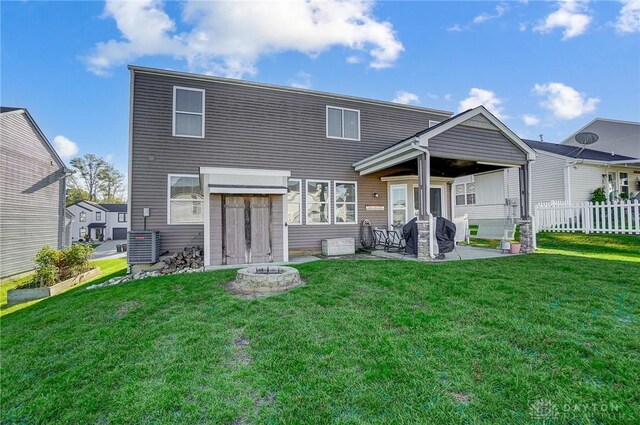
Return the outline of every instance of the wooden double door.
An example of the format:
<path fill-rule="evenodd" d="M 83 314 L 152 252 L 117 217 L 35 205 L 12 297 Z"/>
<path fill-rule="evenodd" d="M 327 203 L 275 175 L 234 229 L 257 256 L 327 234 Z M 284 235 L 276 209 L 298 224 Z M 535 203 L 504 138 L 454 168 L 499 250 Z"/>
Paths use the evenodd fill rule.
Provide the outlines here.
<path fill-rule="evenodd" d="M 248 195 L 224 195 L 222 201 L 222 245 L 223 263 L 229 265 L 273 262 L 272 244 L 272 200 L 270 196 Z"/>

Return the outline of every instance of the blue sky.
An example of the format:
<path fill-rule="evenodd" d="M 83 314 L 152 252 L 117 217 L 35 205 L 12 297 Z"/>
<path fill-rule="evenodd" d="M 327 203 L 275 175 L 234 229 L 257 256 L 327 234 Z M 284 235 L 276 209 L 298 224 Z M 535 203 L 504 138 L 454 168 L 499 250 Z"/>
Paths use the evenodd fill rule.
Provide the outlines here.
<path fill-rule="evenodd" d="M 388 2 L 243 3 L 166 2 L 148 0 L 132 3 L 76 2 L 3 2 L 1 13 L 1 105 L 27 107 L 45 133 L 67 160 L 73 154 L 96 153 L 112 160 L 121 171 L 126 171 L 128 134 L 129 82 L 128 63 L 155 67 L 209 73 L 283 85 L 290 85 L 384 100 L 392 100 L 456 112 L 483 103 L 521 137 L 537 138 L 542 132 L 546 141 L 560 141 L 596 117 L 640 121 L 640 0 L 594 2 L 558 1 Z"/>

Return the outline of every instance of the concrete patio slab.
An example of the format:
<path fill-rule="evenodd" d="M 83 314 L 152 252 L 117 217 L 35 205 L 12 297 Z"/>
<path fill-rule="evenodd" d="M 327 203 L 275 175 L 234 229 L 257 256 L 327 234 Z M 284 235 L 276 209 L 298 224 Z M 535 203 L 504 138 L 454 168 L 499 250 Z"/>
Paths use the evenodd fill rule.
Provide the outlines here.
<path fill-rule="evenodd" d="M 493 258 L 502 258 L 520 254 L 503 254 L 500 249 L 495 249 L 478 247 L 474 247 L 466 245 L 458 245 L 454 251 L 446 254 L 445 259 L 441 260 L 434 260 L 434 262 L 465 260 L 473 260 Z M 372 255 L 383 258 L 407 260 L 412 261 L 419 261 L 414 255 L 407 255 L 401 252 L 388 252 L 381 250 L 372 251 Z"/>

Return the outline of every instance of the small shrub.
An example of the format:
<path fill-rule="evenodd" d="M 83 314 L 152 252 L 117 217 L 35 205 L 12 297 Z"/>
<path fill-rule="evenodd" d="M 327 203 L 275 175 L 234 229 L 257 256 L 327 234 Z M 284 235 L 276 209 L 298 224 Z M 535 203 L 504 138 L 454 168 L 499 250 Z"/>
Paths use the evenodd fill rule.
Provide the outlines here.
<path fill-rule="evenodd" d="M 44 287 L 51 286 L 62 281 L 75 276 L 89 269 L 90 265 L 89 261 L 93 253 L 94 249 L 91 245 L 83 245 L 77 244 L 63 251 L 57 250 L 47 246 L 43 247 L 35 256 L 36 269 L 34 277 L 32 281 L 21 287 Z"/>
<path fill-rule="evenodd" d="M 605 202 L 607 201 L 607 197 L 605 192 L 603 188 L 600 187 L 595 189 L 592 193 L 591 198 L 591 202 L 595 203 L 600 202 Z"/>
<path fill-rule="evenodd" d="M 629 194 L 624 192 L 621 192 L 619 196 L 621 200 L 626 201 L 629 199 Z"/>
<path fill-rule="evenodd" d="M 43 287 L 48 287 L 54 285 L 60 281 L 59 270 L 56 266 L 52 265 L 46 265 L 38 267 L 35 274 L 34 281 L 35 285 L 30 286 Z"/>
<path fill-rule="evenodd" d="M 58 266 L 62 258 L 62 252 L 58 250 L 52 248 L 48 246 L 45 246 L 39 250 L 34 259 L 36 264 L 37 268 L 51 266 Z"/>
<path fill-rule="evenodd" d="M 95 249 L 90 245 L 84 245 L 76 244 L 63 251 L 64 262 L 66 266 L 72 274 L 78 274 L 90 268 L 89 261 Z"/>

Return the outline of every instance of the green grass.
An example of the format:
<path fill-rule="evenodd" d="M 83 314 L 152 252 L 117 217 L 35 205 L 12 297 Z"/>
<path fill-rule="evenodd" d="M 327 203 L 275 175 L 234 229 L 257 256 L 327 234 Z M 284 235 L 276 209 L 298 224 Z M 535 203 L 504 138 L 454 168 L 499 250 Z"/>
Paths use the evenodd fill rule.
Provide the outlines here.
<path fill-rule="evenodd" d="M 557 420 L 546 423 L 637 423 L 640 419 L 640 285 L 638 273 L 640 238 L 547 235 L 540 236 L 543 253 L 486 260 L 429 264 L 407 261 L 319 261 L 298 266 L 308 284 L 282 295 L 256 300 L 238 299 L 224 292 L 223 284 L 234 276 L 233 270 L 160 277 L 89 291 L 79 288 L 2 317 L 1 423 L 148 423 L 158 424 L 231 423 L 351 423 L 356 424 L 535 423 L 529 405 L 544 398 L 559 408 Z"/>

